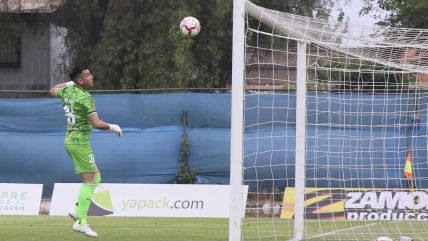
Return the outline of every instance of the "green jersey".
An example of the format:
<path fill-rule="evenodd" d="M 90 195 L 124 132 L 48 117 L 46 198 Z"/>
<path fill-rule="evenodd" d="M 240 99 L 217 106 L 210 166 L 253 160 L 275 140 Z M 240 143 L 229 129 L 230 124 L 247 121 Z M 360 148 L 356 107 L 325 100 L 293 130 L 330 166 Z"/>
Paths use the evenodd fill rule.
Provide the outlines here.
<path fill-rule="evenodd" d="M 71 86 L 66 86 L 58 90 L 56 94 L 58 98 L 62 98 L 62 102 L 66 117 L 67 117 L 67 132 L 65 140 L 65 144 L 89 144 L 89 139 L 91 135 L 92 131 L 92 126 L 88 117 L 91 115 L 96 114 L 95 102 L 93 98 L 90 93 L 84 90 L 76 85 Z"/>

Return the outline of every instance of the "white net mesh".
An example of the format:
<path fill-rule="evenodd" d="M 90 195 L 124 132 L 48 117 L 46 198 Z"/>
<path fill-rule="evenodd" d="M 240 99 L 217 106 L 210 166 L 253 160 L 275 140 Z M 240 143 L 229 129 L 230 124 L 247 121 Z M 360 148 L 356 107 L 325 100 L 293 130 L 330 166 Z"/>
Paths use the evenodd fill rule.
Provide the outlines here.
<path fill-rule="evenodd" d="M 283 37 L 289 39 L 308 42 L 316 44 L 323 48 L 340 54 L 342 58 L 348 58 L 360 61 L 369 61 L 373 64 L 377 64 L 384 65 L 376 67 L 383 68 L 389 72 L 394 71 L 403 72 L 413 72 L 428 73 L 427 65 L 428 51 L 427 53 L 428 30 L 424 29 L 412 29 L 362 25 L 322 20 L 299 16 L 262 8 L 249 2 L 246 2 L 246 9 L 247 13 L 264 24 L 270 27 Z M 257 32 L 259 29 L 253 29 Z"/>
<path fill-rule="evenodd" d="M 304 123 L 306 127 L 305 150 L 305 176 L 304 217 L 304 227 L 303 240 L 372 240 L 384 236 L 397 240 L 404 236 L 417 240 L 428 240 L 428 220 L 427 126 L 427 104 L 426 85 L 428 78 L 427 30 L 394 28 L 358 25 L 308 18 L 262 8 L 247 1 L 246 6 L 246 34 L 245 79 L 246 91 L 244 103 L 245 121 L 243 183 L 250 185 L 246 216 L 242 221 L 242 240 L 286 240 L 294 238 L 295 199 L 296 113 L 297 53 L 297 41 L 307 43 L 306 56 L 306 106 Z M 411 163 L 412 177 L 405 175 L 406 159 Z"/>

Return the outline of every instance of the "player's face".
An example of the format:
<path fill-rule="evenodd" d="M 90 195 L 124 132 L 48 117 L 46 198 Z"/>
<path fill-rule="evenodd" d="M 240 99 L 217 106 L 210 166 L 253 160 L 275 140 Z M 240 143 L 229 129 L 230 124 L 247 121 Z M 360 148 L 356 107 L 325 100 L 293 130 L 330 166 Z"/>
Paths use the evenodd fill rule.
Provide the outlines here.
<path fill-rule="evenodd" d="M 81 75 L 79 79 L 78 80 L 80 84 L 86 87 L 93 86 L 93 78 L 95 78 L 91 75 L 89 70 L 84 70 Z"/>

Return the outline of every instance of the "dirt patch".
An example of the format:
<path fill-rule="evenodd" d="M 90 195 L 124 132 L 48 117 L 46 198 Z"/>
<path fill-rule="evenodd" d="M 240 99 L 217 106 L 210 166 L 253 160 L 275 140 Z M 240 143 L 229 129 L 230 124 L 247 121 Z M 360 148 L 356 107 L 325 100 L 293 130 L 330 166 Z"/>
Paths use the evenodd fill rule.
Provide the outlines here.
<path fill-rule="evenodd" d="M 46 197 L 42 198 L 40 207 L 39 211 L 39 215 L 49 215 L 51 204 L 51 199 L 53 198 L 49 197 Z"/>

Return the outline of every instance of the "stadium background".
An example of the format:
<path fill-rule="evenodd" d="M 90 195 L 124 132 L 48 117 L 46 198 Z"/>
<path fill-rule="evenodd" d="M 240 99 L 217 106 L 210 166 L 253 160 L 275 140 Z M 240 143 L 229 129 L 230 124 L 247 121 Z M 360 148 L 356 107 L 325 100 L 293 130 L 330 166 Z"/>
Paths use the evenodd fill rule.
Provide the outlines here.
<path fill-rule="evenodd" d="M 109 131 L 93 130 L 91 143 L 104 183 L 173 183 L 180 165 L 180 145 L 183 133 L 182 115 L 186 110 L 188 121 L 187 134 L 189 138 L 189 156 L 186 160 L 190 168 L 196 167 L 198 171 L 196 183 L 213 182 L 217 184 L 229 184 L 231 95 L 227 93 L 210 94 L 202 93 L 168 93 L 164 94 L 94 94 L 98 114 L 101 119 L 109 123 L 119 124 L 124 132 L 124 136 L 119 138 Z M 398 105 L 394 96 L 374 95 L 383 104 L 371 105 L 373 95 L 362 96 L 341 95 L 342 102 L 334 105 L 334 110 L 360 110 L 358 116 L 349 115 L 341 119 L 333 112 L 312 116 L 313 110 L 321 111 L 328 107 L 326 93 L 308 96 L 307 163 L 307 187 L 314 187 L 313 177 L 327 175 L 327 170 L 313 165 L 315 157 L 319 165 L 329 163 L 331 176 L 330 187 L 354 187 L 373 185 L 371 175 L 378 177 L 373 183 L 376 188 L 391 187 L 401 187 L 405 160 L 405 129 L 406 115 L 397 115 L 412 110 L 413 95 L 404 94 L 398 99 L 408 104 Z M 74 173 L 73 165 L 64 148 L 66 120 L 60 99 L 54 98 L 36 99 L 0 99 L 0 143 L 2 164 L 0 170 L 0 183 L 44 183 L 44 196 L 52 193 L 54 183 L 80 183 L 79 176 Z M 245 180 L 260 180 L 244 183 L 250 185 L 250 191 L 266 188 L 282 188 L 294 186 L 294 172 L 295 126 L 288 123 L 295 121 L 295 93 L 280 93 L 282 94 L 248 95 L 246 99 L 245 125 L 252 127 L 246 128 L 244 154 L 244 166 L 249 170 L 245 172 Z M 350 146 L 369 147 L 370 141 L 363 142 L 345 137 L 349 131 L 356 131 L 361 136 L 369 136 L 370 132 L 384 140 L 373 141 L 373 147 L 385 148 L 385 153 L 370 158 L 371 152 L 364 152 L 359 156 L 342 154 L 340 141 L 356 142 Z M 423 124 L 419 129 L 410 129 L 409 142 L 415 177 L 427 175 L 418 171 L 418 166 L 427 161 L 425 128 Z M 318 122 L 330 123 L 330 131 L 339 138 L 329 138 L 338 149 L 310 149 L 314 141 L 322 141 L 323 133 L 328 131 L 326 127 L 316 128 L 309 123 L 314 123 L 314 118 L 318 118 Z M 347 183 L 334 182 L 335 178 L 345 179 L 357 175 L 361 178 Z M 377 165 L 374 174 L 363 165 Z M 317 187 L 328 187 L 329 183 L 318 180 Z M 426 96 L 420 96 L 419 105 L 426 105 Z M 420 114 L 422 124 L 426 122 L 426 110 Z M 366 118 L 360 113 L 374 114 L 377 118 Z M 372 124 L 371 128 L 355 127 L 357 122 L 361 125 Z M 428 183 L 418 181 L 417 185 L 426 188 Z M 286 133 L 288 138 L 275 138 Z M 332 153 L 327 161 L 326 151 Z M 398 106 L 409 109 L 394 110 Z M 256 161 L 258 168 L 252 168 Z M 347 164 L 353 167 L 347 171 Z M 389 136 L 397 138 L 384 138 Z"/>

